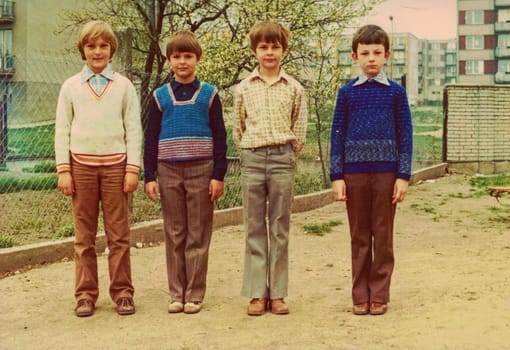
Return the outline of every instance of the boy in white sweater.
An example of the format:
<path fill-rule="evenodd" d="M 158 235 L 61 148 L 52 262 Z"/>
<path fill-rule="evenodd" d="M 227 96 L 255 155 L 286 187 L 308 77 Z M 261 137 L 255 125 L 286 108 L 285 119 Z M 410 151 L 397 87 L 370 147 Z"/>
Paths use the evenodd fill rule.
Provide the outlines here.
<path fill-rule="evenodd" d="M 92 21 L 85 24 L 79 36 L 78 49 L 86 63 L 81 72 L 67 79 L 62 85 L 57 106 L 55 132 L 55 148 L 58 178 L 58 189 L 65 195 L 71 196 L 75 229 L 75 241 L 74 245 L 76 269 L 75 297 L 77 301 L 75 312 L 78 317 L 93 315 L 99 292 L 95 242 L 98 224 L 99 201 L 102 205 L 104 225 L 109 250 L 110 296 L 117 305 L 116 310 L 121 315 L 133 314 L 135 310 L 130 262 L 130 233 L 128 217 L 128 193 L 137 189 L 140 165 L 142 133 L 139 102 L 135 88 L 128 79 L 113 71 L 109 63 L 118 46 L 116 37 L 109 25 L 101 21 Z"/>

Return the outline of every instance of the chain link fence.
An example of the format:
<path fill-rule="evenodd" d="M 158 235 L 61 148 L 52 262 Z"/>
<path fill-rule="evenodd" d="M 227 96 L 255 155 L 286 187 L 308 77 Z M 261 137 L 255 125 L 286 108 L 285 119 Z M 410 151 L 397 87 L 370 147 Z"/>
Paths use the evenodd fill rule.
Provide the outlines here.
<path fill-rule="evenodd" d="M 57 191 L 57 178 L 54 159 L 54 122 L 57 99 L 62 82 L 82 68 L 83 62 L 75 52 L 68 54 L 37 50 L 28 57 L 14 57 L 14 63 L 8 70 L 0 68 L 0 132 L 0 208 L 2 215 L 0 222 L 0 248 L 72 236 L 74 232 L 71 211 L 70 199 Z M 299 162 L 295 185 L 295 195 L 314 192 L 328 187 L 327 176 L 321 169 L 328 167 L 326 161 L 329 157 L 329 149 L 323 149 L 325 161 L 320 161 L 317 141 L 320 136 L 323 147 L 328 148 L 329 136 L 330 113 L 328 113 L 325 130 L 321 135 L 316 135 L 315 122 L 310 118 L 308 141 Z M 427 111 L 419 118 L 423 124 L 418 131 L 425 134 L 416 139 L 420 143 L 414 170 L 441 161 L 441 116 L 439 108 Z M 224 96 L 225 120 L 227 125 L 229 166 L 225 181 L 225 195 L 215 203 L 218 210 L 242 205 L 239 164 L 236 151 L 231 139 L 231 114 L 229 110 L 230 92 L 219 93 Z M 136 223 L 161 218 L 160 207 L 147 199 L 141 184 L 133 196 L 131 222 Z M 120 70 L 127 75 L 139 77 L 144 75 L 132 70 Z M 139 86 L 140 82 L 133 79 L 134 86 Z M 141 101 L 142 105 L 146 105 L 146 101 Z"/>

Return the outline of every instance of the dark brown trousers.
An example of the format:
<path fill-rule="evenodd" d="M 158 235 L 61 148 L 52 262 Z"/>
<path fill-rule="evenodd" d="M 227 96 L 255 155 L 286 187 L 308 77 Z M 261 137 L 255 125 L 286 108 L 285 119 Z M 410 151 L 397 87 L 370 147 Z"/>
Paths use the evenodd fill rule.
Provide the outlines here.
<path fill-rule="evenodd" d="M 387 303 L 390 299 L 390 285 L 394 264 L 393 239 L 393 228 L 396 205 L 392 204 L 393 189 L 396 178 L 394 173 L 357 173 L 355 174 L 345 174 L 345 178 L 347 198 L 347 210 L 350 228 L 352 269 L 352 298 L 354 304 L 369 302 Z"/>

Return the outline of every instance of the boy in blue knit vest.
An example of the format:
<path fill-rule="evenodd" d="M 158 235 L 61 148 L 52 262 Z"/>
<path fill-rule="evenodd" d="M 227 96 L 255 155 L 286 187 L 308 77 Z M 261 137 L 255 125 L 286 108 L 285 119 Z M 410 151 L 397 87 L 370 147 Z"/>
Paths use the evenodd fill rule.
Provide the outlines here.
<path fill-rule="evenodd" d="M 222 196 L 224 188 L 223 180 L 227 169 L 226 150 L 226 135 L 220 99 L 214 86 L 196 79 L 195 68 L 201 57 L 202 51 L 196 36 L 189 31 L 182 31 L 175 34 L 167 44 L 166 53 L 174 75 L 171 81 L 155 90 L 149 108 L 148 123 L 145 133 L 144 164 L 146 194 L 152 201 L 157 202 L 156 196 L 160 196 L 163 215 L 165 238 L 168 282 L 170 294 L 168 312 L 173 313 L 183 312 L 190 314 L 200 312 L 205 294 L 209 247 L 212 233 L 213 209 L 213 202 Z"/>
<path fill-rule="evenodd" d="M 331 144 L 330 177 L 335 200 L 346 202 L 351 237 L 352 285 L 353 313 L 357 315 L 373 314 L 380 315 L 387 311 L 387 305 L 390 300 L 390 283 L 394 265 L 393 242 L 393 227 L 396 204 L 404 200 L 408 189 L 408 184 L 411 174 L 412 150 L 412 120 L 405 89 L 387 78 L 382 69 L 384 64 L 390 55 L 388 34 L 376 25 L 367 25 L 362 27 L 355 33 L 352 43 L 352 57 L 360 66 L 362 74 L 338 90 L 331 131 Z"/>

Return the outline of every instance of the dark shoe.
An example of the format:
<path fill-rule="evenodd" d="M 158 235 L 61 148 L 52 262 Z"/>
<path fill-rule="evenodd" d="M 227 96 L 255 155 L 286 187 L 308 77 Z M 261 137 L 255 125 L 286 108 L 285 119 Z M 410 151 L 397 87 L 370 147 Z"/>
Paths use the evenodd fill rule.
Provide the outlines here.
<path fill-rule="evenodd" d="M 135 307 L 133 299 L 128 297 L 122 297 L 117 301 L 117 305 L 116 310 L 119 315 L 130 315 L 135 313 Z"/>
<path fill-rule="evenodd" d="M 250 303 L 248 309 L 248 315 L 253 316 L 259 316 L 264 314 L 266 310 L 267 304 L 267 298 L 255 298 L 250 301 Z"/>
<path fill-rule="evenodd" d="M 283 298 L 279 298 L 281 299 L 273 299 L 270 301 L 271 309 L 272 313 L 280 315 L 287 314 L 289 313 L 289 308 L 287 304 L 285 302 Z"/>
<path fill-rule="evenodd" d="M 202 307 L 202 303 L 200 302 L 186 302 L 184 305 L 184 310 L 183 308 L 184 313 L 189 314 L 194 314 L 200 312 Z"/>
<path fill-rule="evenodd" d="M 370 306 L 368 302 L 364 302 L 366 303 L 357 304 L 353 305 L 353 314 L 358 315 L 365 315 L 369 313 L 370 311 Z"/>
<path fill-rule="evenodd" d="M 75 312 L 76 316 L 81 317 L 86 317 L 90 316 L 94 313 L 95 307 L 94 303 L 91 300 L 87 299 L 82 299 L 77 302 L 77 304 L 75 308 Z"/>
<path fill-rule="evenodd" d="M 378 303 L 374 302 L 370 304 L 370 314 L 373 315 L 382 315 L 386 313 L 387 309 L 387 304 L 383 303 Z"/>

